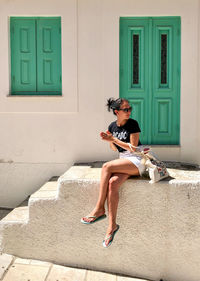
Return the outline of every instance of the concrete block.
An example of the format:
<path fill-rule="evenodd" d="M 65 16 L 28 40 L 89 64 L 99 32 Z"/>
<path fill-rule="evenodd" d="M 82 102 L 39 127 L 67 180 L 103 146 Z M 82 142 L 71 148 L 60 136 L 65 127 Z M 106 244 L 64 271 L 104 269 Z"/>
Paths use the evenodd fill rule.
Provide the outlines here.
<path fill-rule="evenodd" d="M 88 166 L 75 166 L 59 178 L 57 196 L 52 198 L 36 197 L 32 196 L 29 201 L 29 222 L 21 222 L 5 221 L 0 224 L 0 241 L 1 249 L 5 252 L 27 258 L 37 259 L 64 265 L 106 272 L 123 274 L 143 279 L 177 281 L 199 281 L 200 271 L 199 263 L 200 255 L 200 171 L 186 171 L 179 169 L 169 169 L 171 177 L 155 184 L 149 184 L 148 179 L 137 177 L 128 179 L 120 188 L 120 197 L 117 220 L 120 228 L 111 247 L 107 249 L 102 247 L 102 241 L 105 235 L 108 218 L 92 225 L 85 225 L 80 223 L 80 218 L 89 213 L 94 206 L 98 196 L 101 169 Z"/>
<path fill-rule="evenodd" d="M 26 205 L 26 207 L 18 207 L 14 209 L 6 216 L 0 221 L 3 222 L 9 222 L 14 221 L 12 222 L 16 221 L 21 222 L 19 221 L 23 222 L 27 221 L 29 216 L 29 209 Z"/>
<path fill-rule="evenodd" d="M 31 195 L 32 200 L 34 198 L 54 198 L 57 194 L 57 190 L 40 190 Z"/>
<path fill-rule="evenodd" d="M 56 181 L 51 181 L 47 182 L 38 190 L 43 191 L 56 191 L 57 190 L 58 182 Z"/>

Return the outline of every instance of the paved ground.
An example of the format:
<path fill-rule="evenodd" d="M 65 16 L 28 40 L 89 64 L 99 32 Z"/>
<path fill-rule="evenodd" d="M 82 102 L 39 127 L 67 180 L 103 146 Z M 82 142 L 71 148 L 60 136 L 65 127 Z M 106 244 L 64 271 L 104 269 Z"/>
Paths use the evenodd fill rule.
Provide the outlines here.
<path fill-rule="evenodd" d="M 127 277 L 111 274 L 100 272 L 82 269 L 78 269 L 57 265 L 50 263 L 36 260 L 24 259 L 5 254 L 0 254 L 0 281 L 146 281 L 148 280 Z"/>

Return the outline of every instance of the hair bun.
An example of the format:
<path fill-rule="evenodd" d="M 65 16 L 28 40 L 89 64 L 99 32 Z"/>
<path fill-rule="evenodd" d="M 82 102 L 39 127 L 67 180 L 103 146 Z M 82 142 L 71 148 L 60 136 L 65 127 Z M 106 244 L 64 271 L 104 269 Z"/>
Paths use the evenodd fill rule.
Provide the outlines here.
<path fill-rule="evenodd" d="M 121 98 L 116 99 L 116 100 L 113 98 L 109 98 L 107 101 L 106 107 L 107 106 L 109 113 L 111 109 L 113 110 L 113 114 L 116 115 L 115 110 L 119 110 L 122 103 L 126 101 L 127 102 L 129 103 L 129 101 L 125 99 Z"/>
<path fill-rule="evenodd" d="M 111 108 L 112 109 L 113 109 L 113 105 L 115 102 L 114 98 L 110 98 L 107 100 L 107 105 L 109 113 Z"/>

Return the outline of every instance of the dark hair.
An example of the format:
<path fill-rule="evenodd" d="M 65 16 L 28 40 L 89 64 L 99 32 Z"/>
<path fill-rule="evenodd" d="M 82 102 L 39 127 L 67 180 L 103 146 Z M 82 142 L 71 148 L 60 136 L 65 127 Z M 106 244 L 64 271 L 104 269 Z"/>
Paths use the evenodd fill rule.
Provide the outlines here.
<path fill-rule="evenodd" d="M 129 102 L 128 100 L 121 98 L 116 99 L 116 100 L 113 98 L 109 98 L 107 101 L 107 105 L 106 105 L 108 108 L 109 113 L 111 109 L 113 110 L 113 114 L 116 115 L 115 110 L 119 110 L 121 105 L 122 105 L 124 101 Z"/>

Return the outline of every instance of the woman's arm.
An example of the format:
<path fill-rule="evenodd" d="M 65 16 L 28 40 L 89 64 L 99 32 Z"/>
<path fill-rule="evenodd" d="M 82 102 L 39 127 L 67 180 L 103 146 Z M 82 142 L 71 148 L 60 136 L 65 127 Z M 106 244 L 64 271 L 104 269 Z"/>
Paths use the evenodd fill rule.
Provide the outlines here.
<path fill-rule="evenodd" d="M 110 147 L 113 151 L 117 151 L 117 147 L 115 146 L 113 142 L 110 142 Z"/>
<path fill-rule="evenodd" d="M 129 151 L 134 151 L 136 150 L 133 147 L 132 150 L 130 148 L 129 144 L 122 141 L 114 137 L 114 139 L 113 143 L 114 143 L 123 148 Z M 139 134 L 141 133 L 137 132 L 139 133 L 134 133 L 130 134 L 130 142 L 133 146 L 137 147 L 138 146 L 139 138 Z"/>
<path fill-rule="evenodd" d="M 107 129 L 106 133 L 102 132 L 101 131 L 100 135 L 103 140 L 105 140 L 104 137 L 106 135 L 110 137 L 112 137 L 112 135 Z M 110 147 L 113 151 L 117 151 L 117 148 L 112 141 L 108 141 L 110 142 Z"/>
<path fill-rule="evenodd" d="M 140 133 L 138 132 L 139 133 L 134 133 L 130 134 L 130 142 L 133 146 L 137 147 L 139 142 L 139 137 Z M 133 148 L 133 151 L 137 150 Z"/>
<path fill-rule="evenodd" d="M 101 136 L 102 139 L 111 142 L 109 143 L 113 143 L 125 149 L 126 150 L 131 151 L 134 150 L 132 151 L 136 150 L 134 148 L 131 150 L 129 144 L 124 142 L 120 140 L 115 137 L 113 137 L 113 135 L 109 132 L 103 133 L 105 132 L 101 132 L 100 136 Z M 130 143 L 134 146 L 138 146 L 139 138 L 139 132 L 137 133 L 132 133 L 130 136 Z"/>

